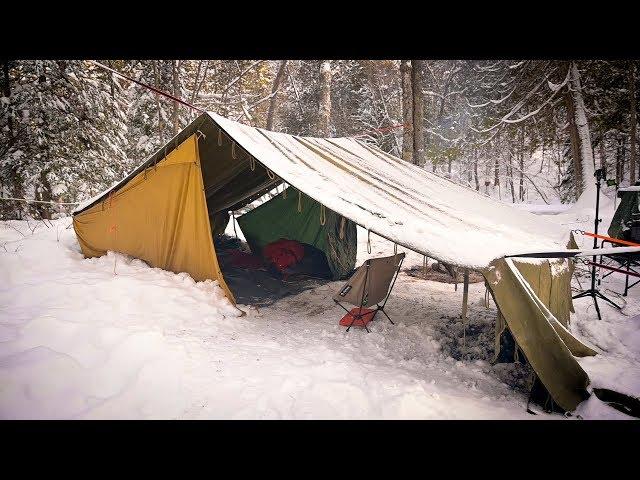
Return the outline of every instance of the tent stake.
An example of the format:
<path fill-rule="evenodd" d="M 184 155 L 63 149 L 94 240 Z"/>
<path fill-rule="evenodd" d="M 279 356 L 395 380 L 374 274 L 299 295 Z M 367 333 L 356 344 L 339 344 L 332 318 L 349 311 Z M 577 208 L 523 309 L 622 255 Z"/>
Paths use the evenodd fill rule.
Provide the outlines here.
<path fill-rule="evenodd" d="M 462 313 L 463 333 L 463 348 L 462 357 L 464 361 L 466 353 L 466 326 L 468 303 L 469 279 L 469 269 L 465 267 L 464 272 L 463 295 Z"/>

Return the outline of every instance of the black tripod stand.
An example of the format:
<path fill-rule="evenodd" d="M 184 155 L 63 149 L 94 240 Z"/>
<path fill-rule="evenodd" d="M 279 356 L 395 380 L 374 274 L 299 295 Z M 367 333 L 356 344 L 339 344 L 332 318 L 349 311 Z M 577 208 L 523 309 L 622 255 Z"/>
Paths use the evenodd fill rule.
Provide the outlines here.
<path fill-rule="evenodd" d="M 622 308 L 603 294 L 596 288 L 596 271 L 597 255 L 594 255 L 592 259 L 591 280 L 591 288 L 583 291 L 571 297 L 574 299 L 590 296 L 593 298 L 594 303 L 597 313 L 599 319 L 601 319 L 601 315 L 597 299 L 599 298 L 607 302 L 619 310 Z M 594 233 L 598 235 L 598 227 L 601 220 L 599 217 L 599 202 L 601 185 L 601 181 L 605 179 L 606 174 L 604 168 L 600 168 L 595 171 L 596 183 L 597 190 L 596 201 Z M 594 237 L 593 249 L 597 249 L 597 238 Z"/>

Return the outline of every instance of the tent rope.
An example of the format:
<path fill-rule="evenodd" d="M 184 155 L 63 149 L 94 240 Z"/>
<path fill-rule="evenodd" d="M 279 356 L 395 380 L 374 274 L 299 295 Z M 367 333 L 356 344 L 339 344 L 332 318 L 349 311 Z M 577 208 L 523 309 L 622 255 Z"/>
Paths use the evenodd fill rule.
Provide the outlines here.
<path fill-rule="evenodd" d="M 76 205 L 81 202 L 61 202 L 47 201 L 31 199 L 11 197 L 0 197 L 0 200 L 13 201 L 21 201 L 27 203 L 38 203 L 42 204 L 63 205 Z"/>
<path fill-rule="evenodd" d="M 235 144 L 236 146 L 235 142 L 232 142 L 232 157 L 235 161 L 237 158 L 236 151 Z"/>
<path fill-rule="evenodd" d="M 222 131 L 219 127 L 218 132 L 218 141 L 217 139 L 218 146 L 222 146 Z"/>
<path fill-rule="evenodd" d="M 370 230 L 367 230 L 367 250 L 368 254 L 371 254 L 372 252 L 370 237 Z"/>
<path fill-rule="evenodd" d="M 321 204 L 320 207 L 320 225 L 323 226 L 326 224 L 326 208 L 325 206 Z"/>
<path fill-rule="evenodd" d="M 423 257 L 423 276 L 426 280 L 427 276 L 428 259 L 426 255 L 425 254 Z"/>
<path fill-rule="evenodd" d="M 339 238 L 340 240 L 344 240 L 345 235 L 346 219 L 343 215 L 341 218 L 341 220 L 339 234 Z"/>
<path fill-rule="evenodd" d="M 267 175 L 269 179 L 273 180 L 275 179 L 275 175 L 270 169 L 266 168 Z"/>
<path fill-rule="evenodd" d="M 397 255 L 397 243 L 394 242 L 394 255 Z"/>
<path fill-rule="evenodd" d="M 252 172 L 255 171 L 256 165 L 256 161 L 254 157 L 250 155 L 249 160 L 250 169 Z"/>
<path fill-rule="evenodd" d="M 298 191 L 298 200 L 297 209 L 298 213 L 301 213 L 302 211 L 302 196 L 301 191 Z"/>
<path fill-rule="evenodd" d="M 205 110 L 197 107 L 175 96 L 139 81 L 132 78 L 126 75 L 103 64 L 93 60 L 88 60 L 89 62 L 114 74 L 118 76 L 143 87 L 155 93 L 166 97 L 172 100 L 202 113 L 205 113 Z"/>
<path fill-rule="evenodd" d="M 287 190 L 286 183 L 283 182 L 283 187 L 282 198 L 285 199 L 287 198 Z"/>

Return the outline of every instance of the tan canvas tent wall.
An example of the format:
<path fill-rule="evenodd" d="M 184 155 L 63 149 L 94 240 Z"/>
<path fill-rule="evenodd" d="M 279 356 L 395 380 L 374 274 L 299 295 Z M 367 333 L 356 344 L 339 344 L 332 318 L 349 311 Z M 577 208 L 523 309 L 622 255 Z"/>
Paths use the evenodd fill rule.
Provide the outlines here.
<path fill-rule="evenodd" d="M 513 261 L 504 265 L 491 263 L 505 255 L 536 250 L 556 250 L 566 245 L 567 239 L 554 225 L 544 219 L 516 209 L 419 168 L 364 142 L 351 138 L 320 138 L 300 137 L 249 127 L 213 114 L 203 114 L 116 186 L 79 206 L 74 213 L 74 227 L 84 254 L 92 257 L 113 249 L 144 259 L 153 266 L 190 274 L 197 280 L 208 278 L 218 281 L 229 297 L 234 300 L 219 269 L 210 229 L 224 212 L 240 208 L 283 182 L 319 202 L 328 209 L 395 243 L 427 256 L 459 266 L 483 270 L 507 323 L 533 366 L 541 369 L 540 378 L 558 404 L 570 411 L 585 395 L 586 376 L 573 357 L 580 343 L 566 329 L 558 331 L 555 311 L 566 322 L 571 301 L 568 297 L 570 277 L 554 274 L 547 260 L 525 268 L 524 277 Z M 555 294 L 545 296 L 542 289 L 535 290 L 528 282 L 548 274 L 554 280 L 544 284 L 555 285 Z"/>

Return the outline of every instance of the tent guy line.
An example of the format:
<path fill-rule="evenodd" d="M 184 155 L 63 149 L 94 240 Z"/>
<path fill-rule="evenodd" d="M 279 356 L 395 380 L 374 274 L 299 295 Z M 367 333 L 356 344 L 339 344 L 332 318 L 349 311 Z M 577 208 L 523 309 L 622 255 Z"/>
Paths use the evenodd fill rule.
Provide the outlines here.
<path fill-rule="evenodd" d="M 0 200 L 11 201 L 19 201 L 29 203 L 51 204 L 52 205 L 79 205 L 81 202 L 61 202 L 47 201 L 32 199 L 21 198 L 7 197 L 0 197 Z"/>

